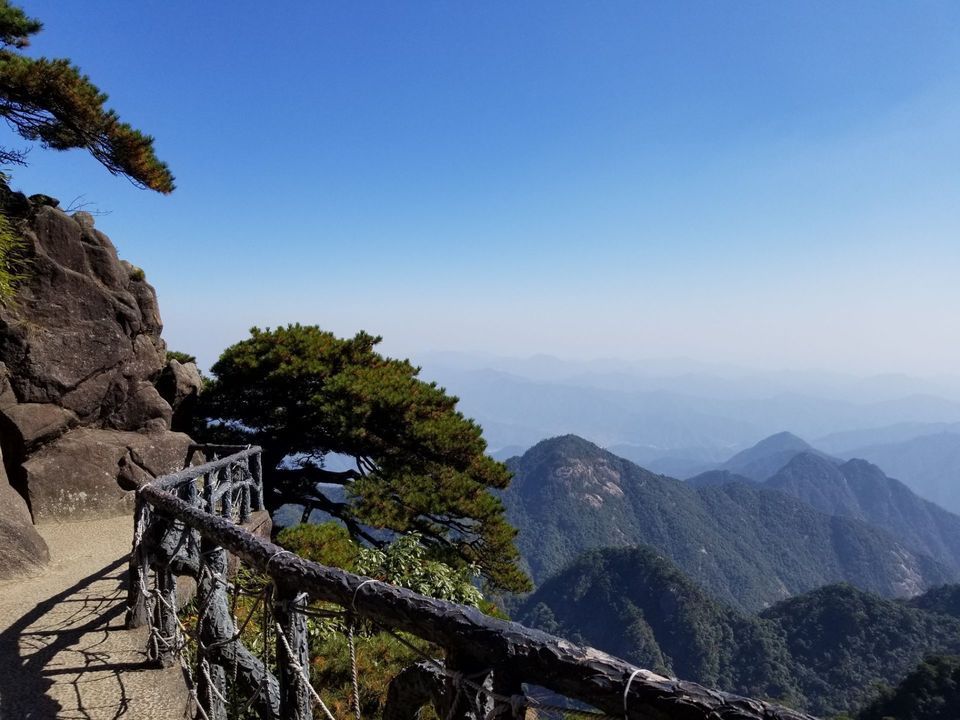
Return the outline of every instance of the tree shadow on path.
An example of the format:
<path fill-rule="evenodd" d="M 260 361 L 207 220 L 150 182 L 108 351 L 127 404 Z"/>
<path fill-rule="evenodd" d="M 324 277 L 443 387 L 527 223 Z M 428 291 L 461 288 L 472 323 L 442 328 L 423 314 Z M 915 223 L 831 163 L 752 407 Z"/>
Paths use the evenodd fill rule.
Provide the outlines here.
<path fill-rule="evenodd" d="M 124 677 L 151 670 L 142 653 L 138 656 L 122 648 L 117 651 L 115 632 L 124 633 L 126 558 L 120 558 L 35 606 L 0 634 L 0 720 L 52 720 L 56 718 L 99 719 L 128 717 L 130 698 Z M 119 655 L 131 658 L 128 662 L 110 661 Z M 54 694 L 59 700 L 47 694 L 55 684 L 60 686 Z M 72 693 L 72 701 L 64 699 Z"/>

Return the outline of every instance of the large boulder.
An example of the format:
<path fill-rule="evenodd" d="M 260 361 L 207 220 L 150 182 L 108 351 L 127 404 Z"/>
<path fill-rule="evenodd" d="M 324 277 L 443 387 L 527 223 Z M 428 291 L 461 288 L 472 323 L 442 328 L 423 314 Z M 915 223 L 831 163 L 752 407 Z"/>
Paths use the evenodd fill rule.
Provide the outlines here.
<path fill-rule="evenodd" d="M 190 430 L 198 398 L 203 386 L 203 379 L 197 365 L 193 362 L 182 362 L 172 357 L 162 371 L 156 383 L 156 388 L 162 398 L 168 402 L 174 410 L 170 428 L 180 431 Z"/>
<path fill-rule="evenodd" d="M 168 423 L 173 410 L 152 387 L 165 364 L 165 345 L 160 336 L 162 325 L 153 288 L 146 282 L 143 272 L 120 261 L 111 240 L 94 228 L 92 218 L 85 212 L 70 216 L 53 206 L 43 205 L 20 221 L 29 279 L 18 290 L 15 302 L 0 306 L 0 361 L 5 363 L 13 391 L 19 403 L 51 403 L 73 412 L 82 423 L 124 430 L 140 428 L 155 418 Z"/>
<path fill-rule="evenodd" d="M 129 514 L 133 497 L 118 487 L 118 475 L 131 472 L 152 477 L 183 468 L 191 438 L 170 430 L 174 409 L 155 386 L 168 363 L 156 293 L 140 268 L 120 259 L 111 240 L 96 228 L 90 213 L 65 214 L 51 197 L 14 193 L 0 181 L 0 209 L 20 236 L 25 275 L 12 301 L 0 303 L 0 444 L 6 471 L 0 482 L 0 575 L 8 568 L 27 569 L 47 560 L 46 548 L 31 524 Z M 171 396 L 179 406 L 189 402 L 189 378 L 180 371 Z"/>
<path fill-rule="evenodd" d="M 8 482 L 6 473 L 0 462 L 0 582 L 19 576 L 38 572 L 49 559 L 49 549 L 34 527 L 26 502 Z"/>
<path fill-rule="evenodd" d="M 131 466 L 148 477 L 154 477 L 180 470 L 185 466 L 191 440 L 186 434 L 172 432 L 142 433 L 78 427 L 30 456 L 23 466 L 27 491 L 34 521 L 39 524 L 61 521 L 68 518 L 72 520 L 117 516 L 131 513 L 133 506 L 133 494 L 125 491 L 117 484 L 118 474 L 124 466 Z"/>

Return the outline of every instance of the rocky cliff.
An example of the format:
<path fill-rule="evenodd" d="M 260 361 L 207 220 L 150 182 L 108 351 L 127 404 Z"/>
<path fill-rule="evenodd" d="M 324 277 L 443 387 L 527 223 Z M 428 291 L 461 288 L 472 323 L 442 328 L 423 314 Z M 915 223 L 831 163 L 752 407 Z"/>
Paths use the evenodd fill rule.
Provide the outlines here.
<path fill-rule="evenodd" d="M 6 477 L 0 479 L 0 578 L 28 570 L 46 560 L 46 551 L 32 524 L 115 515 L 130 512 L 132 497 L 117 486 L 116 479 L 121 465 L 154 475 L 182 468 L 191 438 L 170 428 L 175 411 L 196 396 L 201 381 L 194 365 L 168 366 L 156 293 L 140 269 L 120 259 L 111 239 L 95 228 L 93 216 L 86 212 L 64 213 L 48 196 L 27 197 L 0 187 L 0 208 L 21 238 L 22 279 L 13 298 L 0 305 L 0 437 Z"/>

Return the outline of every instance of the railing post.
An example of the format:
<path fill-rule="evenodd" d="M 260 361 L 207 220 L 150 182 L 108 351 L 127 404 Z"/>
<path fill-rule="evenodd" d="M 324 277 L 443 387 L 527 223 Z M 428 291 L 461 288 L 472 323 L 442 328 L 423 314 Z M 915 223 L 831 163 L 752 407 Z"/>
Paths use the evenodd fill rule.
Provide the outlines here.
<path fill-rule="evenodd" d="M 204 509 L 207 514 L 215 514 L 214 503 L 214 493 L 217 483 L 217 470 L 212 470 L 205 475 L 203 489 Z"/>
<path fill-rule="evenodd" d="M 226 551 L 204 539 L 201 544 L 201 562 L 198 582 L 197 597 L 201 613 L 198 619 L 200 643 L 206 647 L 228 641 L 225 630 L 232 632 L 232 622 L 227 622 L 227 618 L 217 618 L 214 614 L 226 612 L 225 589 L 221 587 L 227 568 Z M 199 654 L 197 668 L 197 694 L 209 720 L 228 720 L 227 708 L 223 700 L 226 696 L 226 674 L 224 668 L 201 650 Z"/>
<path fill-rule="evenodd" d="M 179 636 L 178 629 L 178 621 L 176 613 L 176 579 L 168 564 L 155 566 L 155 578 L 158 595 L 158 599 L 154 606 L 155 612 L 155 630 L 160 635 L 157 639 L 158 661 L 161 667 L 167 668 L 173 666 L 177 660 L 177 656 L 179 649 L 175 646 Z"/>
<path fill-rule="evenodd" d="M 197 694 L 198 700 L 202 706 L 204 714 L 197 713 L 198 719 L 219 720 L 229 720 L 229 714 L 228 709 L 222 698 L 225 697 L 226 682 L 226 670 L 222 666 L 208 662 L 202 654 L 198 658 L 198 669 Z"/>
<path fill-rule="evenodd" d="M 185 549 L 185 553 L 191 564 L 196 564 L 199 568 L 200 542 L 201 540 L 199 531 L 184 524 L 184 531 L 186 534 L 187 547 Z M 199 495 L 195 479 L 190 481 L 181 486 L 178 495 L 187 503 L 192 507 L 197 507 L 199 503 Z"/>
<path fill-rule="evenodd" d="M 276 654 L 277 658 L 281 708 L 281 717 L 285 720 L 309 720 L 313 717 L 312 710 L 312 698 L 302 673 L 309 675 L 309 651 L 306 616 L 301 612 L 307 608 L 308 594 L 285 588 L 278 587 L 275 593 L 273 607 L 273 616 L 280 628 L 282 634 L 278 634 Z"/>
<path fill-rule="evenodd" d="M 128 580 L 127 607 L 125 619 L 125 627 L 129 629 L 141 627 L 149 622 L 150 616 L 148 597 L 143 592 L 149 581 L 149 558 L 145 547 L 142 542 L 147 523 L 148 507 L 137 494 L 135 498 L 134 523 L 134 535 L 131 554 L 128 567 Z"/>
<path fill-rule="evenodd" d="M 226 486 L 225 491 L 222 496 L 221 516 L 232 521 L 233 507 L 233 470 L 232 465 L 227 465 L 222 471 L 223 475 L 220 477 Z"/>
<path fill-rule="evenodd" d="M 492 708 L 492 704 L 487 694 L 477 690 L 476 686 L 487 686 L 490 682 L 490 669 L 461 651 L 448 649 L 444 666 L 450 673 L 445 680 L 441 716 L 450 720 L 484 720 Z"/>
<path fill-rule="evenodd" d="M 255 490 L 252 506 L 252 509 L 256 511 L 263 510 L 264 506 L 263 489 L 262 453 L 258 452 L 248 459 Z"/>
<path fill-rule="evenodd" d="M 251 487 L 248 485 L 242 485 L 239 489 L 239 524 L 245 524 L 250 520 L 251 512 Z"/>

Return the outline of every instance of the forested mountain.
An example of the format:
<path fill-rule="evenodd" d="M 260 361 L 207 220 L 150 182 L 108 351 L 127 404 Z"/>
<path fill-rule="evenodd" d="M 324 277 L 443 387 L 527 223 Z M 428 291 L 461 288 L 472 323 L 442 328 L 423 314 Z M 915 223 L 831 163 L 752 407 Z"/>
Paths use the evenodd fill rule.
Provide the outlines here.
<path fill-rule="evenodd" d="M 510 520 L 519 530 L 518 545 L 536 583 L 542 582 L 587 549 L 649 544 L 722 601 L 745 610 L 757 610 L 789 596 L 829 583 L 846 581 L 886 596 L 911 596 L 954 577 L 952 572 L 931 558 L 911 551 L 884 531 L 855 520 L 827 515 L 790 496 L 753 485 L 736 483 L 720 487 L 695 488 L 683 482 L 649 472 L 574 435 L 541 442 L 519 458 L 509 461 L 515 478 L 503 496 Z"/>
<path fill-rule="evenodd" d="M 879 468 L 864 460 L 856 459 L 838 463 L 815 453 L 805 452 L 796 456 L 765 482 L 766 486 L 789 494 L 822 511 L 864 521 L 886 530 L 913 551 L 928 555 L 960 572 L 960 517 L 918 496 L 902 482 L 889 477 Z"/>
<path fill-rule="evenodd" d="M 708 594 L 652 548 L 641 547 L 595 550 L 584 553 L 557 575 L 543 584 L 527 601 L 519 615 L 522 622 L 595 646 L 643 667 L 672 676 L 693 679 L 704 684 L 758 697 L 800 701 L 785 645 L 773 626 L 713 600 Z"/>
<path fill-rule="evenodd" d="M 885 690 L 882 695 L 856 716 L 858 720 L 956 720 L 960 711 L 960 656 L 934 656 L 926 660 L 894 689 Z"/>
<path fill-rule="evenodd" d="M 960 585 L 944 585 L 932 589 L 923 594 L 910 599 L 908 603 L 912 606 L 920 609 L 947 615 L 960 619 Z"/>
<path fill-rule="evenodd" d="M 960 653 L 960 621 L 952 617 L 919 609 L 901 601 L 887 600 L 847 585 L 825 587 L 784 601 L 763 612 L 759 618 L 777 623 L 783 633 L 789 654 L 794 660 L 797 680 L 811 710 L 822 715 L 859 708 L 873 697 L 878 683 L 895 684 L 929 655 Z"/>
<path fill-rule="evenodd" d="M 687 484 L 693 487 L 716 487 L 734 483 L 752 483 L 754 481 L 747 477 L 728 470 L 711 470 L 699 474 L 686 480 Z"/>
<path fill-rule="evenodd" d="M 522 621 L 579 639 L 642 665 L 743 694 L 771 697 L 825 716 L 855 710 L 876 696 L 878 683 L 896 684 L 926 656 L 960 651 L 960 620 L 903 602 L 886 600 L 848 585 L 827 586 L 782 602 L 757 615 L 748 615 L 717 602 L 659 553 L 647 547 L 595 550 L 584 554 L 530 596 L 521 611 Z"/>
<path fill-rule="evenodd" d="M 781 432 L 764 439 L 752 446 L 738 453 L 720 465 L 718 469 L 728 471 L 748 478 L 756 482 L 762 482 L 778 471 L 799 453 L 822 454 L 802 439 L 789 432 Z"/>

